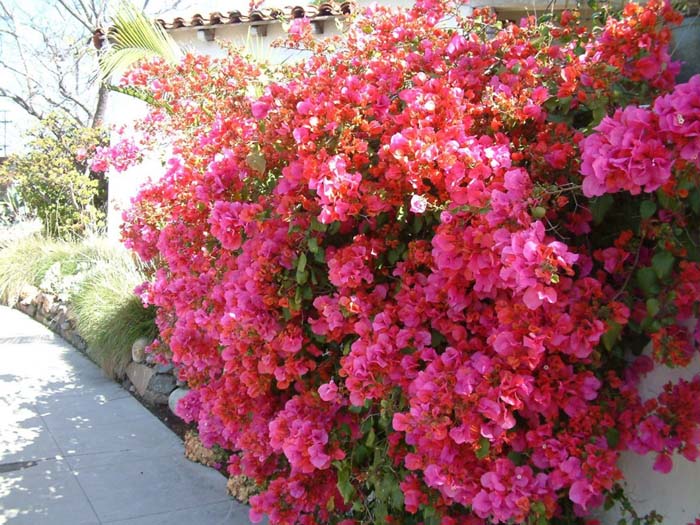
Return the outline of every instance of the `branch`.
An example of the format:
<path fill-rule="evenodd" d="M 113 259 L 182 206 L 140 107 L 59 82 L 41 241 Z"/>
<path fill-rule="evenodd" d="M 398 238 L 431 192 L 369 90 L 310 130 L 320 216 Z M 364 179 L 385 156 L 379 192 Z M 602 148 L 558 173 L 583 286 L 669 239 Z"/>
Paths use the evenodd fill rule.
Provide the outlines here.
<path fill-rule="evenodd" d="M 81 18 L 79 14 L 69 7 L 65 0 L 57 0 L 60 5 L 77 21 L 91 33 L 94 29 L 89 22 Z"/>
<path fill-rule="evenodd" d="M 70 101 L 85 112 L 88 116 L 88 117 L 92 116 L 92 112 L 88 108 L 87 106 L 74 96 L 66 89 L 62 79 L 60 79 L 58 83 L 59 92 L 64 98 Z"/>
<path fill-rule="evenodd" d="M 36 109 L 34 107 L 31 103 L 27 101 L 20 96 L 9 91 L 4 88 L 0 87 L 0 98 L 5 98 L 10 100 L 23 109 L 27 113 L 36 118 L 40 120 L 44 119 L 44 114 Z"/>

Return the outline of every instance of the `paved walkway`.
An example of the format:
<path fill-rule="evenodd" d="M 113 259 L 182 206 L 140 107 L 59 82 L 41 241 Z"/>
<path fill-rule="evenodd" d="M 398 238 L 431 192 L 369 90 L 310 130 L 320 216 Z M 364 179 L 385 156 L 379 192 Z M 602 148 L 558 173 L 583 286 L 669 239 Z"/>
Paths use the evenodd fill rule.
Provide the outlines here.
<path fill-rule="evenodd" d="M 230 499 L 225 492 L 226 479 L 216 471 L 188 461 L 184 456 L 182 443 L 174 434 L 119 385 L 104 377 L 100 369 L 48 329 L 17 311 L 0 306 L 0 525 L 93 525 L 100 524 L 147 525 L 248 525 L 247 508 Z"/>

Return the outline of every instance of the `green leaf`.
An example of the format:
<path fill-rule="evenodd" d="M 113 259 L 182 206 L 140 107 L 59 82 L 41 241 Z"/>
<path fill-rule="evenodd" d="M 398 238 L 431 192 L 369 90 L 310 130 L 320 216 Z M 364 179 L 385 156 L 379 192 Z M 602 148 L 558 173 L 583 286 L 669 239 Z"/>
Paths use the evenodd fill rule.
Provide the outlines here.
<path fill-rule="evenodd" d="M 604 504 L 604 510 L 608 511 L 609 510 L 613 507 L 615 503 L 613 499 L 609 496 L 607 497 L 606 498 Z"/>
<path fill-rule="evenodd" d="M 614 428 L 609 428 L 606 432 L 605 436 L 608 444 L 611 449 L 615 449 L 618 446 L 620 438 L 620 434 L 618 430 Z"/>
<path fill-rule="evenodd" d="M 295 295 L 289 306 L 291 312 L 292 311 L 299 311 L 301 307 L 302 297 L 302 291 L 300 287 L 296 287 L 298 288 L 295 291 Z"/>
<path fill-rule="evenodd" d="M 183 53 L 173 38 L 157 23 L 151 20 L 130 1 L 122 0 L 112 18 L 110 31 L 108 36 L 111 44 L 99 58 L 99 63 L 103 80 L 107 79 L 113 74 L 128 68 L 137 61 L 157 56 L 172 64 L 177 63 Z"/>
<path fill-rule="evenodd" d="M 490 448 L 490 442 L 487 438 L 483 437 L 479 439 L 479 448 L 476 450 L 475 454 L 478 459 L 483 459 L 489 454 Z"/>
<path fill-rule="evenodd" d="M 603 119 L 603 118 L 607 116 L 607 110 L 605 104 L 597 104 L 592 108 L 593 120 L 589 126 L 593 127 L 597 126 Z"/>
<path fill-rule="evenodd" d="M 673 210 L 677 207 L 675 199 L 667 194 L 663 189 L 658 189 L 656 192 L 656 196 L 662 208 Z"/>
<path fill-rule="evenodd" d="M 640 208 L 640 214 L 643 219 L 648 219 L 653 216 L 657 209 L 657 206 L 655 202 L 650 200 L 646 200 L 641 203 Z"/>
<path fill-rule="evenodd" d="M 423 515 L 424 525 L 439 525 L 441 520 L 437 513 L 436 509 L 431 506 L 425 506 L 423 509 Z"/>
<path fill-rule="evenodd" d="M 614 201 L 613 196 L 606 194 L 602 196 L 592 200 L 590 206 L 590 210 L 593 217 L 594 224 L 598 225 L 602 223 L 606 215 L 612 206 Z"/>
<path fill-rule="evenodd" d="M 527 457 L 523 454 L 512 450 L 506 455 L 511 462 L 517 466 L 519 466 L 523 465 Z"/>
<path fill-rule="evenodd" d="M 388 515 L 388 511 L 386 502 L 382 500 L 377 500 L 374 509 L 374 525 L 382 525 L 386 524 L 386 519 Z"/>
<path fill-rule="evenodd" d="M 308 240 L 308 247 L 309 251 L 313 254 L 315 254 L 318 252 L 319 248 L 317 239 L 311 236 Z"/>
<path fill-rule="evenodd" d="M 646 306 L 647 312 L 650 317 L 656 316 L 660 310 L 660 303 L 658 299 L 654 298 L 649 298 L 646 302 Z"/>
<path fill-rule="evenodd" d="M 343 498 L 345 503 L 349 503 L 355 491 L 350 481 L 350 469 L 348 464 L 343 463 L 338 471 L 338 476 L 337 487 L 339 492 Z"/>
<path fill-rule="evenodd" d="M 696 189 L 690 193 L 688 199 L 690 206 L 691 210 L 696 214 L 700 214 L 700 189 Z"/>
<path fill-rule="evenodd" d="M 614 321 L 608 321 L 608 330 L 602 335 L 601 339 L 606 350 L 611 351 L 618 340 L 622 330 L 622 326 Z"/>
<path fill-rule="evenodd" d="M 297 265 L 297 272 L 302 272 L 305 270 L 307 262 L 307 258 L 305 253 L 301 253 L 298 258 Z"/>
<path fill-rule="evenodd" d="M 311 221 L 311 229 L 314 231 L 324 232 L 326 231 L 328 226 L 325 224 L 318 221 L 314 216 Z"/>
<path fill-rule="evenodd" d="M 314 297 L 313 290 L 308 286 L 304 286 L 303 289 L 302 296 L 304 300 L 311 301 Z M 308 275 L 308 272 L 304 272 L 307 273 Z"/>
<path fill-rule="evenodd" d="M 260 152 L 258 146 L 246 156 L 246 164 L 252 169 L 260 173 L 264 173 L 266 169 L 266 160 L 264 156 Z"/>
<path fill-rule="evenodd" d="M 636 279 L 641 289 L 648 297 L 656 294 L 659 292 L 659 286 L 657 276 L 654 270 L 649 267 L 645 267 L 638 270 L 636 274 Z"/>
<path fill-rule="evenodd" d="M 539 219 L 543 218 L 546 215 L 547 209 L 541 206 L 537 206 L 530 209 L 531 213 L 531 214 L 534 218 Z"/>
<path fill-rule="evenodd" d="M 366 438 L 365 443 L 368 448 L 372 448 L 374 445 L 376 441 L 376 434 L 373 428 L 371 428 L 368 433 Z"/>
<path fill-rule="evenodd" d="M 436 349 L 439 348 L 447 342 L 447 340 L 443 334 L 438 331 L 433 329 L 431 332 L 431 346 Z"/>
<path fill-rule="evenodd" d="M 307 262 L 307 258 L 305 253 L 301 253 L 297 261 L 296 276 L 295 276 L 297 284 L 302 285 L 306 284 L 308 280 L 309 274 L 306 268 Z"/>
<path fill-rule="evenodd" d="M 413 233 L 418 234 L 421 230 L 424 224 L 423 216 L 417 215 L 414 220 L 412 228 L 413 232 Z"/>
<path fill-rule="evenodd" d="M 353 464 L 360 466 L 364 465 L 369 458 L 370 450 L 363 445 L 358 445 L 353 451 L 352 456 L 352 460 Z"/>
<path fill-rule="evenodd" d="M 664 279 L 670 276 L 674 266 L 675 260 L 674 256 L 670 252 L 662 251 L 663 252 L 656 253 L 652 259 L 652 267 L 659 279 Z"/>
<path fill-rule="evenodd" d="M 297 284 L 302 285 L 306 284 L 308 280 L 308 273 L 307 271 L 303 271 L 301 272 L 297 271 L 295 276 Z"/>
<path fill-rule="evenodd" d="M 132 86 L 119 86 L 110 84 L 106 87 L 111 91 L 116 92 L 142 101 L 152 106 L 157 107 L 164 108 L 168 113 L 172 114 L 173 112 L 172 106 L 167 102 L 163 100 L 157 100 L 150 91 L 143 88 Z"/>

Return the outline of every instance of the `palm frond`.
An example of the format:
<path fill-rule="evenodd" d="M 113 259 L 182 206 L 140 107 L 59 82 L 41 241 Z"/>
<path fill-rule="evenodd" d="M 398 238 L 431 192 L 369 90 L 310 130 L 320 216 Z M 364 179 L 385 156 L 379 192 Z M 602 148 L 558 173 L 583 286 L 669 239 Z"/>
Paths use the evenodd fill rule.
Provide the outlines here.
<path fill-rule="evenodd" d="M 178 45 L 166 31 L 154 21 L 149 20 L 130 0 L 122 0 L 112 18 L 112 23 L 109 33 L 111 46 L 100 56 L 100 66 L 103 80 L 108 79 L 113 74 L 124 70 L 139 60 L 158 56 L 171 63 L 178 62 L 182 54 Z"/>
<path fill-rule="evenodd" d="M 173 110 L 170 104 L 165 101 L 156 99 L 147 89 L 131 86 L 118 86 L 109 84 L 107 88 L 111 91 L 132 97 L 142 101 L 152 106 L 164 108 L 168 113 L 172 114 Z"/>

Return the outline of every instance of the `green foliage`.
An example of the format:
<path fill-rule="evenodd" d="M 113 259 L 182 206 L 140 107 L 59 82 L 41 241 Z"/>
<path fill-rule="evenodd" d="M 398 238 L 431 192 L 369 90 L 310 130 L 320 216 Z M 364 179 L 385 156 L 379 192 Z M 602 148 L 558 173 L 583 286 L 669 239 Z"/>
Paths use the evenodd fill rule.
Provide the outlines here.
<path fill-rule="evenodd" d="M 41 220 L 47 235 L 54 237 L 74 237 L 83 235 L 92 228 L 99 227 L 103 221 L 106 198 L 106 182 L 102 175 L 91 171 L 86 158 L 99 146 L 106 145 L 107 137 L 103 130 L 82 127 L 68 116 L 53 113 L 41 122 L 39 126 L 28 132 L 27 153 L 11 155 L 0 168 L 0 182 L 15 186 L 22 202 Z"/>
<path fill-rule="evenodd" d="M 111 46 L 100 58 L 100 66 L 104 80 L 108 79 L 112 74 L 123 70 L 141 60 L 158 56 L 171 63 L 176 63 L 181 55 L 181 51 L 176 43 L 159 24 L 150 20 L 132 3 L 126 0 L 122 0 L 112 18 L 112 23 L 109 34 Z"/>
<path fill-rule="evenodd" d="M 130 358 L 132 343 L 139 337 L 154 338 L 157 334 L 153 310 L 144 308 L 140 300 L 133 292 L 134 288 L 145 280 L 144 268 L 138 265 L 127 251 L 102 239 L 85 239 L 79 242 L 51 239 L 39 236 L 33 236 L 21 240 L 0 251 L 0 300 L 6 304 L 15 304 L 23 286 L 28 284 L 58 295 L 69 302 L 76 319 L 78 333 L 88 342 L 90 355 L 110 375 L 121 375 Z"/>
<path fill-rule="evenodd" d="M 166 101 L 158 100 L 148 91 L 142 88 L 131 86 L 123 86 L 109 85 L 108 88 L 111 91 L 135 98 L 155 107 L 163 107 L 168 113 L 172 113 L 172 107 Z"/>
<path fill-rule="evenodd" d="M 22 287 L 26 285 L 39 286 L 50 268 L 57 262 L 68 258 L 69 244 L 64 242 L 39 236 L 31 236 L 14 242 L 0 252 L 0 301 L 6 304 L 14 304 L 17 300 Z"/>
<path fill-rule="evenodd" d="M 9 226 L 28 219 L 30 215 L 23 202 L 15 185 L 9 185 L 0 189 L 0 225 L 5 226 Z"/>
<path fill-rule="evenodd" d="M 78 331 L 88 344 L 91 357 L 108 373 L 115 376 L 121 376 L 131 358 L 131 347 L 134 341 L 140 337 L 155 338 L 157 334 L 155 322 L 155 312 L 153 308 L 145 309 L 140 300 L 133 292 L 134 288 L 143 282 L 145 277 L 126 252 L 113 259 L 100 261 L 90 274 L 71 296 L 71 306 L 75 316 Z"/>

